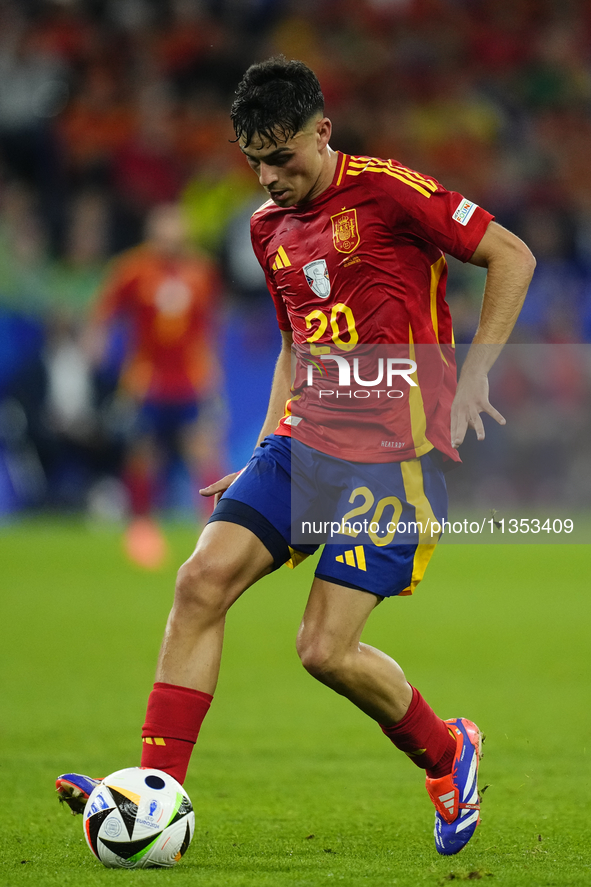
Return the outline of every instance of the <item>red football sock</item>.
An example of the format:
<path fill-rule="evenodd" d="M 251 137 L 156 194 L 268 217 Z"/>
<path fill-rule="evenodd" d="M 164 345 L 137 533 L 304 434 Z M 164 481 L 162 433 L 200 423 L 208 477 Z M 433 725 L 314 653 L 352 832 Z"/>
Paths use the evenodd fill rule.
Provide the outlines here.
<path fill-rule="evenodd" d="M 451 773 L 456 747 L 456 741 L 445 722 L 436 715 L 416 689 L 412 687 L 413 695 L 409 708 L 401 721 L 391 726 L 380 725 L 385 735 L 419 767 L 426 770 L 427 775 L 431 778 L 439 778 Z"/>
<path fill-rule="evenodd" d="M 123 475 L 123 480 L 128 492 L 131 512 L 134 517 L 149 515 L 153 506 L 154 498 L 154 489 L 155 485 L 154 480 L 151 474 L 139 460 L 134 460 L 125 469 Z"/>
<path fill-rule="evenodd" d="M 141 766 L 163 770 L 182 784 L 185 778 L 189 762 L 201 725 L 210 706 L 213 697 L 209 694 L 189 688 L 161 682 L 156 682 L 149 698 L 146 719 L 142 733 L 143 742 L 141 762 Z"/>

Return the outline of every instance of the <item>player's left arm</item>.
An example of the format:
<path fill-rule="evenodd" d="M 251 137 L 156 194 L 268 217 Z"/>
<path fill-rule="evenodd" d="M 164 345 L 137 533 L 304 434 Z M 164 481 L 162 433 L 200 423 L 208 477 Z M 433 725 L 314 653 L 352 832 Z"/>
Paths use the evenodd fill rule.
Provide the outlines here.
<path fill-rule="evenodd" d="M 500 424 L 504 425 L 506 420 L 489 402 L 488 373 L 508 339 L 517 319 L 536 265 L 535 258 L 524 242 L 495 222 L 490 222 L 482 239 L 469 261 L 475 265 L 488 268 L 479 323 L 477 330 L 463 366 L 451 412 L 451 433 L 452 445 L 457 448 L 463 441 L 468 427 L 475 429 L 478 440 L 484 439 L 485 434 L 480 412 L 486 412 Z"/>

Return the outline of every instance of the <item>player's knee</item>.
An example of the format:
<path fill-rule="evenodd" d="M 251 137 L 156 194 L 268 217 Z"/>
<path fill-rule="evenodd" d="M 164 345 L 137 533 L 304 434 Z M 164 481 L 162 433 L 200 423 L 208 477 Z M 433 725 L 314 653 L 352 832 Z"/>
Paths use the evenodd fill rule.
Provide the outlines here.
<path fill-rule="evenodd" d="M 341 670 L 342 657 L 336 647 L 325 638 L 304 633 L 299 633 L 296 645 L 298 654 L 305 669 L 313 676 L 324 683 L 330 683 L 337 678 Z"/>
<path fill-rule="evenodd" d="M 201 555 L 196 554 L 181 566 L 178 572 L 175 590 L 175 606 L 186 613 L 190 612 L 213 616 L 222 615 L 227 611 L 234 596 L 235 572 L 229 564 Z"/>

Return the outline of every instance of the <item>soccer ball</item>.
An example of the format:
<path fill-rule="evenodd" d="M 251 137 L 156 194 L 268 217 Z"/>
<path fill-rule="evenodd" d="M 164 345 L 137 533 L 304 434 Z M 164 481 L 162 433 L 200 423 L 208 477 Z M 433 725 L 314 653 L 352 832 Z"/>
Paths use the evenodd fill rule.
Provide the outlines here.
<path fill-rule="evenodd" d="M 90 794 L 84 810 L 84 833 L 90 849 L 105 866 L 111 868 L 126 868 L 171 867 L 177 863 L 186 851 L 193 836 L 195 819 L 191 801 L 181 785 L 169 775 L 159 770 L 135 767 L 117 771 L 104 779 Z"/>

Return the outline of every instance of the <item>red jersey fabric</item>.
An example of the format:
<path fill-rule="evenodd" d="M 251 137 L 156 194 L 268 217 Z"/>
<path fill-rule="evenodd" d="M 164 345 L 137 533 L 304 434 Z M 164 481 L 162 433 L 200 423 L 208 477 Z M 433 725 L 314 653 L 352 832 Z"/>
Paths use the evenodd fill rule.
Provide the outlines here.
<path fill-rule="evenodd" d="M 251 232 L 254 251 L 264 271 L 281 330 L 292 331 L 299 363 L 291 401 L 276 433 L 296 436 L 304 443 L 330 455 L 358 462 L 400 461 L 420 456 L 435 447 L 454 462 L 460 459 L 450 440 L 450 411 L 456 385 L 452 324 L 445 296 L 447 269 L 444 251 L 465 262 L 472 256 L 493 216 L 455 192 L 448 191 L 435 180 L 390 160 L 339 154 L 332 185 L 309 203 L 283 208 L 267 202 L 252 217 Z M 373 355 L 385 354 L 385 346 L 397 346 L 388 354 L 416 361 L 415 387 L 406 388 L 400 400 L 370 397 L 343 407 L 344 399 L 317 396 L 319 387 L 331 388 L 337 375 L 337 362 L 325 357 L 330 354 L 351 359 L 361 346 L 374 346 Z M 316 368 L 313 387 L 306 384 L 305 351 Z"/>
<path fill-rule="evenodd" d="M 210 348 L 213 340 L 212 319 L 214 302 L 218 289 L 217 274 L 212 264 L 205 257 L 189 255 L 173 258 L 165 257 L 146 244 L 124 253 L 115 263 L 94 311 L 95 321 L 105 322 L 116 316 L 124 316 L 129 320 L 131 328 L 131 347 L 121 379 L 121 386 L 137 400 L 159 402 L 178 403 L 196 399 L 210 385 L 215 374 L 215 356 Z"/>

